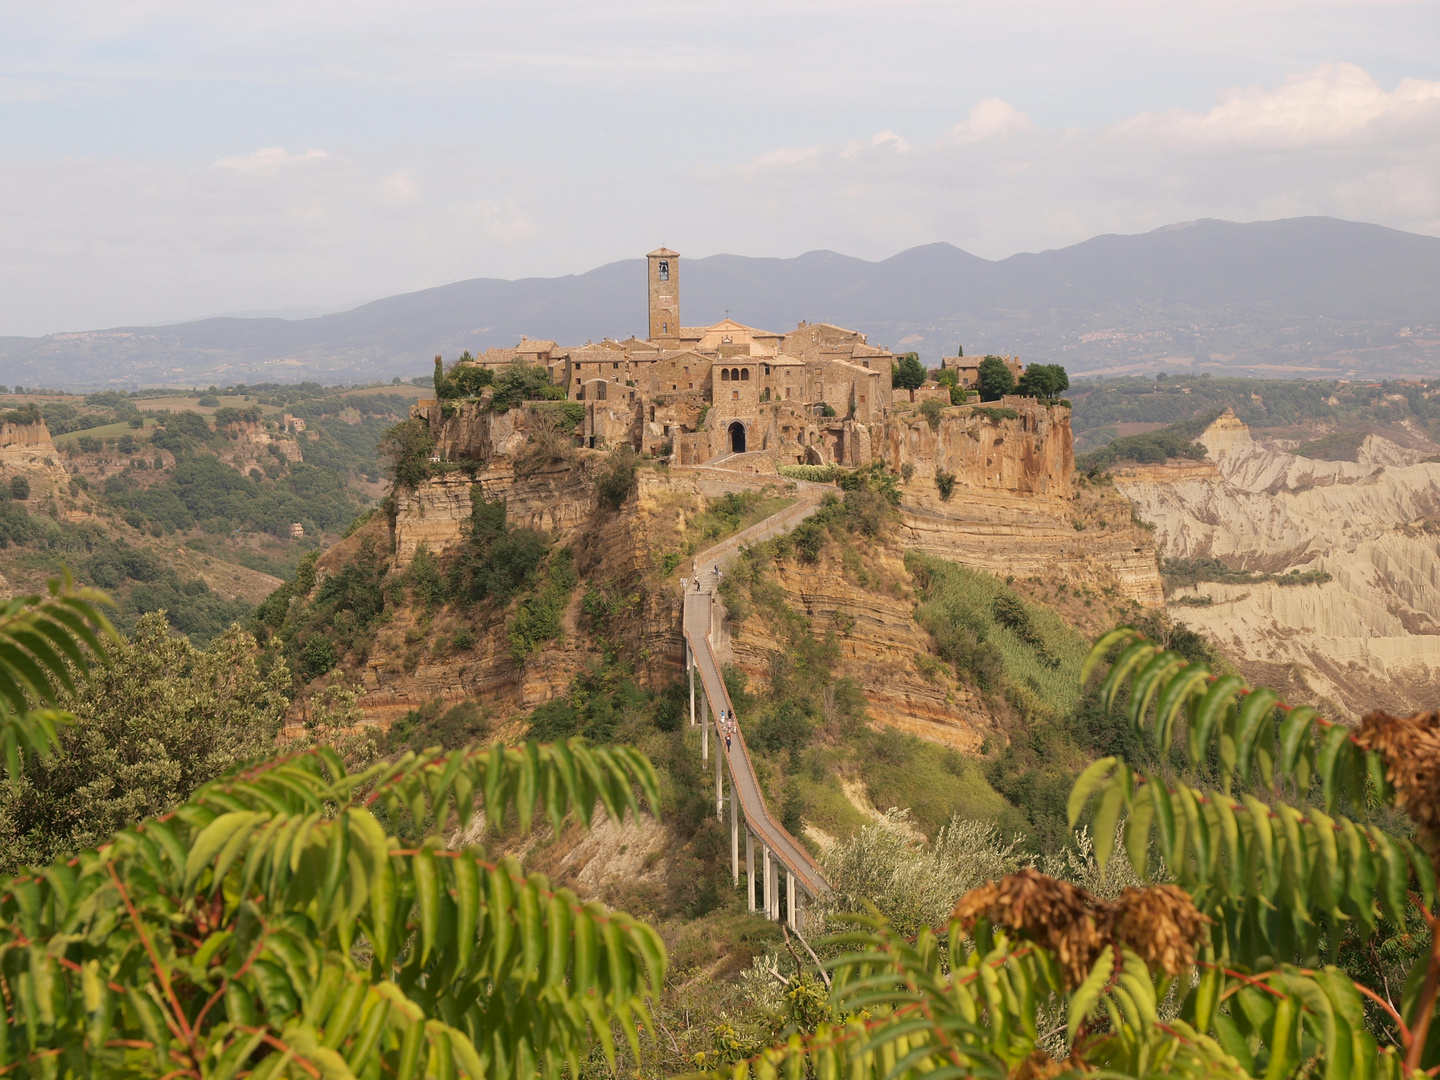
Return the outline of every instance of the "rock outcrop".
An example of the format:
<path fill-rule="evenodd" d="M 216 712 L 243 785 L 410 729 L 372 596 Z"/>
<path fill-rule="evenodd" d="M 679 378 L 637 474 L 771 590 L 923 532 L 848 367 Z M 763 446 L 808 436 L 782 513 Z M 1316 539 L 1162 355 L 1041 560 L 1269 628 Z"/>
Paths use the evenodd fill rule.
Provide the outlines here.
<path fill-rule="evenodd" d="M 1203 630 L 1228 652 L 1248 662 L 1297 669 L 1313 691 L 1355 712 L 1380 704 L 1396 709 L 1432 706 L 1440 695 L 1440 463 L 1377 464 L 1398 455 L 1372 436 L 1365 462 L 1316 461 L 1264 446 L 1231 414 L 1220 418 L 1201 436 L 1213 474 L 1184 468 L 1138 468 L 1117 472 L 1116 484 L 1133 502 L 1140 517 L 1155 524 L 1157 545 L 1168 558 L 1218 557 L 1233 568 L 1275 574 L 1295 569 L 1332 575 L 1330 582 L 1290 586 L 1271 581 L 1236 584 L 1205 582 L 1170 597 L 1172 614 Z"/>

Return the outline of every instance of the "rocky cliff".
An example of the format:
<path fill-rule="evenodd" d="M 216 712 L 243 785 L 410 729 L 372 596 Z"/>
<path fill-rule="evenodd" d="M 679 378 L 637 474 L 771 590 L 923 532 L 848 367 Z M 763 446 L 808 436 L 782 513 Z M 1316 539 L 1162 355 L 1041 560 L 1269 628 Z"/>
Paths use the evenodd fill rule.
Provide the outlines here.
<path fill-rule="evenodd" d="M 1440 696 L 1440 463 L 1388 464 L 1415 460 L 1416 452 L 1373 436 L 1366 440 L 1359 462 L 1310 460 L 1254 441 L 1242 422 L 1227 414 L 1201 436 L 1208 453 L 1203 467 L 1134 468 L 1117 473 L 1116 484 L 1133 502 L 1140 517 L 1155 524 L 1158 548 L 1168 558 L 1217 557 L 1233 568 L 1277 575 L 1295 569 L 1332 576 L 1320 584 L 1204 582 L 1170 596 L 1170 612 L 1209 634 L 1226 651 L 1256 666 L 1259 674 L 1283 679 L 1291 667 L 1314 692 L 1353 712 L 1379 704 L 1398 709 L 1433 705 Z"/>

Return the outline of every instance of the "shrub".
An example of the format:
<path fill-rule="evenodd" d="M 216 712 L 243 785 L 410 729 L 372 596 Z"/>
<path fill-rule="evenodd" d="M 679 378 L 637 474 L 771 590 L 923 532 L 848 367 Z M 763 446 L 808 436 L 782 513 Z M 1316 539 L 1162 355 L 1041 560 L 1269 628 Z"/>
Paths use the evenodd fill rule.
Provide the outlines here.
<path fill-rule="evenodd" d="M 308 680 L 312 680 L 332 670 L 337 662 L 334 647 L 324 634 L 316 632 L 307 639 L 301 650 L 299 664 L 301 674 Z"/>
<path fill-rule="evenodd" d="M 628 445 L 611 452 L 597 474 L 595 484 L 597 494 L 602 502 L 614 509 L 618 509 L 633 488 L 640 456 Z"/>
<path fill-rule="evenodd" d="M 219 399 L 212 395 L 203 395 L 198 399 L 197 403 L 199 407 L 212 408 L 219 408 L 221 403 Z"/>
<path fill-rule="evenodd" d="M 955 475 L 943 469 L 936 469 L 934 478 L 936 486 L 942 500 L 947 501 L 952 497 L 956 480 Z"/>
<path fill-rule="evenodd" d="M 841 467 L 833 464 L 820 465 L 804 464 L 791 465 L 787 464 L 777 466 L 777 472 L 781 475 L 791 479 L 796 479 L 822 483 L 832 482 L 843 471 Z"/>
<path fill-rule="evenodd" d="M 944 407 L 940 401 L 931 398 L 923 402 L 920 407 L 920 412 L 934 432 L 938 430 Z"/>
<path fill-rule="evenodd" d="M 20 474 L 11 478 L 9 486 L 10 495 L 13 500 L 20 501 L 28 500 L 31 493 L 31 486 L 29 480 Z"/>

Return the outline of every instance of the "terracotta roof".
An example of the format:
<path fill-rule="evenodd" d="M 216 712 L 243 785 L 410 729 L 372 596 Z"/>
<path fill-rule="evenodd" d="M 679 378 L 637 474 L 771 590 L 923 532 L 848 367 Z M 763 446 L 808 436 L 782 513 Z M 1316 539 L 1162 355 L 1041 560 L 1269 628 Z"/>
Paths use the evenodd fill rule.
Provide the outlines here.
<path fill-rule="evenodd" d="M 679 258 L 679 253 L 662 246 L 654 251 L 648 253 L 647 257 L 675 258 Z"/>
<path fill-rule="evenodd" d="M 556 342 L 552 340 L 535 340 L 527 339 L 518 344 L 514 351 L 518 353 L 533 354 L 544 352 L 553 352 L 556 348 Z"/>
<path fill-rule="evenodd" d="M 805 366 L 805 361 L 795 357 L 783 353 L 770 357 L 764 358 L 763 362 L 770 364 L 772 366 L 796 366 L 801 367 Z"/>

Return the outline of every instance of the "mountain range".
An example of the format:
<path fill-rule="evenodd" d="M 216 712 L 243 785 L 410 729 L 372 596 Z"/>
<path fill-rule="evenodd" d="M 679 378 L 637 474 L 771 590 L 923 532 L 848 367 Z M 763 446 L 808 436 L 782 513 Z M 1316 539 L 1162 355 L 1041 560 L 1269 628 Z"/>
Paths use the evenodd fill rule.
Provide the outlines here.
<path fill-rule="evenodd" d="M 1004 353 L 1065 365 L 1074 375 L 1188 369 L 1218 373 L 1371 378 L 1440 375 L 1440 239 L 1368 224 L 1310 217 L 1241 224 L 1208 219 L 1134 235 L 1105 235 L 1065 248 L 987 261 L 943 242 L 916 247 L 877 262 L 820 250 L 785 259 L 720 254 L 681 262 L 681 313 L 686 325 L 706 325 L 728 315 L 750 325 L 782 331 L 802 320 L 831 322 L 865 331 L 873 344 L 915 351 L 932 364 L 962 344 L 967 354 Z M 291 381 L 350 382 L 426 373 L 434 356 L 515 343 L 523 335 L 569 343 L 645 332 L 644 259 L 616 261 L 579 275 L 513 280 L 479 278 L 374 301 L 344 312 L 303 319 L 218 317 L 167 326 L 119 328 L 0 340 L 0 382 L 75 387 Z"/>

